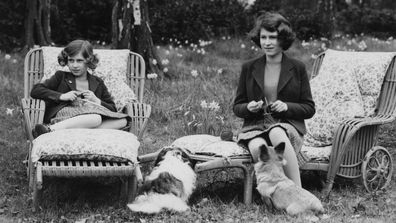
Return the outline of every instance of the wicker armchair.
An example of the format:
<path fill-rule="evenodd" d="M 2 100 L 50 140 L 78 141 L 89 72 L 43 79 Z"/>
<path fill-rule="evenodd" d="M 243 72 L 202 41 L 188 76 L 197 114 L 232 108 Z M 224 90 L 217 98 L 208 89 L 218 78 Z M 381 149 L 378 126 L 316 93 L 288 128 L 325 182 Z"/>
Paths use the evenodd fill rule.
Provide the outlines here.
<path fill-rule="evenodd" d="M 35 124 L 43 123 L 45 107 L 44 101 L 30 98 L 30 92 L 34 84 L 38 83 L 43 76 L 43 53 L 41 48 L 37 48 L 29 51 L 25 57 L 24 72 L 24 96 L 21 100 L 21 103 L 27 139 L 28 155 L 28 167 L 29 187 L 32 191 L 34 209 L 38 208 L 40 196 L 42 191 L 43 181 L 43 176 L 51 176 L 71 178 L 84 177 L 97 177 L 116 176 L 126 178 L 121 185 L 122 191 L 127 194 L 127 200 L 130 201 L 134 199 L 138 182 L 142 180 L 140 169 L 138 163 L 126 162 L 90 161 L 60 160 L 32 162 L 31 155 L 33 143 L 32 128 Z M 143 58 L 136 53 L 130 52 L 129 55 L 127 71 L 127 83 L 134 92 L 139 102 L 127 105 L 125 110 L 132 118 L 131 124 L 127 130 L 134 134 L 141 139 L 147 124 L 151 111 L 151 106 L 143 103 L 143 99 L 145 75 L 145 64 Z"/>
<path fill-rule="evenodd" d="M 390 184 L 393 166 L 392 158 L 387 149 L 377 144 L 379 128 L 383 124 L 389 123 L 395 121 L 396 101 L 396 66 L 395 62 L 396 58 L 394 56 L 386 72 L 377 103 L 376 112 L 373 116 L 349 119 L 342 122 L 337 129 L 334 137 L 329 161 L 309 161 L 299 169 L 308 170 L 318 170 L 327 172 L 326 184 L 322 192 L 327 198 L 333 186 L 334 180 L 336 176 L 352 179 L 361 177 L 366 190 L 369 192 L 385 188 Z M 319 69 L 326 53 L 322 53 L 316 60 L 314 64 L 312 76 L 314 77 L 319 73 Z M 366 53 L 370 54 L 370 52 L 361 52 L 362 54 Z"/>
<path fill-rule="evenodd" d="M 396 98 L 396 70 L 395 57 L 393 57 L 385 75 L 380 94 L 375 115 L 369 117 L 355 118 L 348 120 L 344 120 L 337 130 L 334 136 L 330 158 L 328 161 L 318 161 L 310 160 L 306 162 L 301 154 L 298 155 L 300 165 L 300 169 L 305 170 L 315 170 L 327 172 L 327 181 L 322 193 L 326 198 L 329 195 L 333 185 L 335 177 L 339 176 L 347 178 L 357 178 L 362 177 L 363 183 L 368 192 L 385 188 L 390 182 L 392 174 L 392 159 L 386 148 L 377 145 L 378 133 L 380 125 L 391 122 L 395 120 Z M 252 194 L 254 175 L 253 166 L 250 155 L 242 154 L 238 156 L 220 157 L 211 155 L 195 154 L 190 154 L 192 161 L 196 162 L 195 171 L 199 172 L 216 169 L 229 168 L 239 168 L 243 170 L 244 174 L 244 204 L 250 204 L 252 200 Z M 323 53 L 315 60 L 312 75 L 314 78 L 319 72 L 325 53 Z M 155 159 L 156 153 L 138 156 L 141 163 L 149 162 Z"/>

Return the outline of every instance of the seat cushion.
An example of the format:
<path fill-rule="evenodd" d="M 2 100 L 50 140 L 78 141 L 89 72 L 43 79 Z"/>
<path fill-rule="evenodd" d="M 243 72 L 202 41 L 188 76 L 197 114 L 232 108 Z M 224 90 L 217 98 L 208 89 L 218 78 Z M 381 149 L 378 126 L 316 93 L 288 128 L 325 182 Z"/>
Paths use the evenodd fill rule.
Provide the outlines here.
<path fill-rule="evenodd" d="M 303 145 L 300 152 L 304 154 L 308 159 L 308 161 L 329 161 L 331 153 L 332 147 L 331 145 L 322 147 L 317 147 L 307 146 Z"/>
<path fill-rule="evenodd" d="M 126 77 L 128 60 L 130 51 L 128 50 L 95 49 L 94 53 L 98 55 L 99 61 L 96 69 L 92 73 L 103 80 L 111 95 L 112 95 L 118 111 L 120 111 L 129 103 L 136 102 L 137 98 L 132 89 L 127 84 L 127 77 Z M 67 66 L 62 67 L 58 64 L 57 57 L 63 48 L 57 47 L 42 47 L 44 67 L 43 68 L 44 75 L 42 80 L 48 79 L 50 77 L 58 70 L 69 71 Z"/>
<path fill-rule="evenodd" d="M 214 156 L 223 157 L 230 157 L 235 156 L 250 155 L 249 151 L 245 149 L 240 146 L 235 142 L 229 141 L 224 141 L 220 139 L 220 137 L 213 136 L 211 135 L 202 134 L 198 135 L 190 135 L 179 138 L 174 141 L 171 146 L 178 147 L 189 151 L 194 154 L 198 154 Z"/>
<path fill-rule="evenodd" d="M 32 161 L 36 162 L 40 160 L 83 160 L 128 162 L 137 163 L 137 155 L 140 144 L 136 136 L 131 133 L 119 130 L 107 129 L 66 129 L 64 130 L 58 130 L 41 135 L 33 141 L 32 156 Z"/>

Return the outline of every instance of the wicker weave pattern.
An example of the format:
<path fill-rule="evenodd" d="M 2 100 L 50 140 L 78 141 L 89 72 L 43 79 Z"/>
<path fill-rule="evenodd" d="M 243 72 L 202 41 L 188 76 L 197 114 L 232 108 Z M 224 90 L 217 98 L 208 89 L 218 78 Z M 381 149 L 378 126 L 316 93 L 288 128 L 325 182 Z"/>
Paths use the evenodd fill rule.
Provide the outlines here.
<path fill-rule="evenodd" d="M 140 169 L 138 165 L 132 163 L 108 162 L 94 162 L 92 166 L 92 162 L 78 162 L 71 160 L 58 161 L 58 163 L 44 162 L 33 163 L 31 159 L 32 142 L 33 138 L 31 132 L 33 126 L 38 123 L 42 123 L 45 109 L 45 103 L 41 100 L 31 99 L 30 92 L 34 84 L 39 83 L 43 76 L 44 64 L 42 50 L 39 48 L 29 50 L 25 58 L 24 71 L 24 97 L 21 101 L 22 108 L 26 133 L 28 140 L 29 154 L 28 165 L 29 185 L 33 192 L 33 199 L 34 209 L 38 208 L 43 179 L 43 176 L 76 177 L 109 176 L 120 176 L 127 178 L 123 186 L 126 190 L 127 195 L 126 197 L 128 201 L 132 201 L 136 193 L 137 184 L 142 180 Z M 126 107 L 136 107 L 141 109 L 126 109 L 128 114 L 132 117 L 131 129 L 126 129 L 138 135 L 141 139 L 151 112 L 151 106 L 143 103 L 143 99 L 145 75 L 145 65 L 143 57 L 130 51 L 126 71 L 126 83 L 134 92 L 139 102 L 138 105 L 130 104 Z"/>

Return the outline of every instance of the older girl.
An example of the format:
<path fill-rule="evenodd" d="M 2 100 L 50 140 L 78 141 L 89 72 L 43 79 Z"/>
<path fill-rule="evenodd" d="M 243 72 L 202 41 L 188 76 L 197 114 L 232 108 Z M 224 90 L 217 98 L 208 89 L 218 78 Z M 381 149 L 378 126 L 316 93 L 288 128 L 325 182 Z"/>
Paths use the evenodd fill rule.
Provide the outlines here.
<path fill-rule="evenodd" d="M 284 158 L 288 161 L 284 168 L 286 175 L 298 185 L 301 186 L 300 174 L 296 155 L 302 146 L 303 136 L 306 132 L 304 120 L 312 117 L 315 112 L 315 106 L 312 97 L 308 78 L 305 66 L 302 62 L 289 57 L 284 53 L 293 43 L 295 36 L 288 20 L 278 13 L 266 12 L 257 18 L 255 26 L 249 34 L 251 38 L 262 50 L 264 55 L 243 64 L 240 77 L 233 108 L 234 113 L 245 120 L 242 128 L 238 137 L 240 143 L 244 143 L 249 149 L 253 157 L 254 162 L 258 160 L 259 148 L 262 144 L 278 145 L 281 141 L 286 143 Z"/>
<path fill-rule="evenodd" d="M 34 128 L 32 133 L 35 138 L 44 133 L 61 129 L 76 128 L 106 128 L 119 129 L 127 125 L 127 115 L 116 112 L 115 104 L 102 79 L 88 72 L 88 68 L 95 69 L 99 61 L 97 57 L 93 52 L 93 47 L 88 41 L 82 40 L 74 40 L 67 45 L 61 52 L 58 57 L 58 61 L 61 66 L 68 66 L 70 72 L 58 71 L 48 79 L 41 83 L 36 84 L 31 91 L 31 95 L 33 98 L 45 100 L 46 106 L 44 121 L 48 125 L 37 124 Z"/>

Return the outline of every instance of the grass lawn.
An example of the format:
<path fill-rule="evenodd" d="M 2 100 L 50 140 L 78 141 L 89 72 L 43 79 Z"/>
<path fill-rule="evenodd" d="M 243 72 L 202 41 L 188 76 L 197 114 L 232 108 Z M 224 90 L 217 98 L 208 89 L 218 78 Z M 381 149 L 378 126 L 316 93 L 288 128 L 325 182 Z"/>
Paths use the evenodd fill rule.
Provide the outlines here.
<path fill-rule="evenodd" d="M 256 191 L 254 195 L 254 203 L 248 207 L 242 203 L 243 184 L 240 173 L 236 170 L 226 171 L 212 171 L 199 175 L 198 186 L 190 201 L 191 212 L 179 214 L 167 212 L 156 215 L 132 214 L 118 198 L 119 178 L 106 178 L 86 180 L 50 179 L 45 181 L 42 205 L 42 210 L 36 213 L 32 212 L 32 201 L 28 189 L 28 181 L 24 161 L 27 151 L 26 139 L 22 125 L 22 117 L 20 112 L 19 101 L 23 93 L 23 55 L 18 53 L 8 55 L 0 52 L 0 212 L 0 222 L 182 222 L 308 222 L 312 221 L 329 222 L 396 222 L 396 165 L 394 165 L 393 180 L 387 190 L 372 194 L 366 192 L 360 179 L 348 180 L 337 178 L 329 200 L 323 201 L 326 212 L 325 219 L 317 219 L 304 216 L 290 217 L 281 212 L 274 212 L 265 208 Z M 157 150 L 183 135 L 206 132 L 210 129 L 216 134 L 225 129 L 231 129 L 235 134 L 242 122 L 234 116 L 231 109 L 232 102 L 239 75 L 241 63 L 260 54 L 259 50 L 248 41 L 224 37 L 210 42 L 200 42 L 199 44 L 179 43 L 175 39 L 167 45 L 157 47 L 163 61 L 154 61 L 166 68 L 171 79 L 158 78 L 146 80 L 145 102 L 153 105 L 153 113 L 143 140 L 140 155 Z M 381 40 L 364 36 L 353 37 L 347 36 L 340 36 L 333 40 L 321 39 L 308 42 L 296 42 L 288 52 L 289 55 L 301 59 L 311 72 L 313 58 L 327 48 L 346 50 L 385 51 L 396 51 L 396 43 L 393 39 Z M 379 144 L 387 148 L 396 161 L 396 122 L 380 127 Z M 321 188 L 317 176 L 311 172 L 302 172 L 303 186 L 319 196 Z M 209 103 L 218 104 L 220 109 L 215 111 L 201 108 L 202 100 Z"/>

